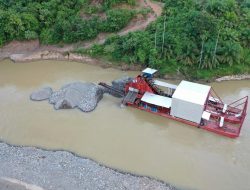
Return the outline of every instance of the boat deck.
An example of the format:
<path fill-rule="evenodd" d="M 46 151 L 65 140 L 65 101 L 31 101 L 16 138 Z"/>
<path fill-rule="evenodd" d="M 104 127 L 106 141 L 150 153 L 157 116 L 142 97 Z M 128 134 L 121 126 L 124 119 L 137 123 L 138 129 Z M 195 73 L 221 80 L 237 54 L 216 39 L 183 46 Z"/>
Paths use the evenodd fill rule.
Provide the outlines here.
<path fill-rule="evenodd" d="M 204 129 L 208 131 L 213 132 L 220 135 L 226 136 L 231 138 L 235 138 L 239 136 L 241 127 L 241 123 L 235 124 L 228 122 L 228 119 L 230 118 L 225 118 L 225 122 L 223 125 L 223 127 L 219 127 L 219 117 L 213 117 L 211 113 L 211 117 L 209 121 L 204 121 L 204 124 L 202 125 L 180 118 L 176 117 L 170 115 L 170 108 L 169 111 L 161 112 L 162 111 L 155 112 L 150 109 L 145 107 L 141 105 L 137 105 L 129 103 L 126 105 L 145 111 L 168 118 L 174 120 L 179 121 L 183 123 L 187 124 L 191 126 L 194 126 L 198 128 Z M 244 121 L 244 118 L 241 118 L 241 120 L 243 119 Z"/>

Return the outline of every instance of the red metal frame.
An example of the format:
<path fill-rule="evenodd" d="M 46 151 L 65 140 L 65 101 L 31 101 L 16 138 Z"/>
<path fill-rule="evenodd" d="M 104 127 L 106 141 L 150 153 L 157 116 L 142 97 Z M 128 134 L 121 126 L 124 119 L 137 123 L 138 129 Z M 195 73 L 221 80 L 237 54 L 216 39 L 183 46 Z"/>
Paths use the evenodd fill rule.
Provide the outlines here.
<path fill-rule="evenodd" d="M 128 102 L 126 105 L 133 107 L 152 113 L 171 119 L 193 126 L 197 127 L 225 136 L 232 138 L 235 138 L 239 136 L 246 115 L 248 100 L 247 96 L 228 104 L 228 107 L 225 113 L 222 112 L 224 104 L 220 97 L 216 93 L 212 88 L 207 99 L 207 103 L 204 106 L 204 110 L 210 112 L 211 116 L 209 121 L 204 121 L 200 124 L 195 123 L 184 119 L 175 117 L 170 114 L 170 109 L 164 108 L 157 106 L 148 104 L 144 102 L 148 107 L 153 107 L 151 106 L 157 107 L 157 112 L 155 112 L 150 109 L 146 108 L 142 105 L 140 100 L 145 92 L 148 92 L 157 94 L 157 92 L 147 81 L 144 77 L 139 75 L 130 83 L 126 84 L 125 89 L 125 93 L 129 92 L 129 87 L 131 87 L 139 90 L 136 101 L 132 103 Z M 219 119 L 222 117 L 226 118 L 223 127 L 219 127 Z M 209 101 L 210 96 L 219 100 L 213 103 Z"/>

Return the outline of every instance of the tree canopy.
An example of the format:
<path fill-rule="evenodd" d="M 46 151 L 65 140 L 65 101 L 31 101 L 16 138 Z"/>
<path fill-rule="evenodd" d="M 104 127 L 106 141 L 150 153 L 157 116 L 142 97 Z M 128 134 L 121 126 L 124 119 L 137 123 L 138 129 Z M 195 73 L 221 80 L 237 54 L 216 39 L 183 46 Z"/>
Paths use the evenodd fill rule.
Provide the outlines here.
<path fill-rule="evenodd" d="M 43 1 L 39 0 L 0 0 L 0 46 L 9 41 L 14 40 L 27 40 L 39 38 L 43 44 L 54 44 L 62 42 L 65 43 L 70 43 L 90 39 L 96 37 L 101 32 L 114 32 L 123 28 L 131 20 L 135 13 L 132 11 L 124 9 L 109 9 L 114 5 L 121 2 L 126 3 L 133 4 L 135 0 L 110 0 L 100 1 L 100 10 L 91 11 L 93 12 L 98 11 L 106 13 L 107 18 L 101 18 L 93 14 L 87 19 L 82 17 L 81 15 L 84 11 L 88 13 L 88 7 L 99 7 L 96 5 L 92 5 L 92 1 L 88 0 L 47 0 Z"/>
<path fill-rule="evenodd" d="M 164 0 L 165 4 L 164 10 L 162 16 L 158 18 L 156 22 L 152 23 L 145 31 L 141 31 L 129 34 L 126 36 L 116 36 L 106 42 L 99 50 L 99 54 L 107 56 L 115 60 L 121 60 L 129 63 L 140 64 L 157 68 L 163 73 L 176 73 L 180 72 L 188 77 L 199 78 L 209 78 L 212 71 L 215 75 L 226 74 L 232 74 L 250 72 L 250 40 L 250 0 Z M 108 48 L 109 50 L 111 46 L 114 51 L 104 51 Z"/>
<path fill-rule="evenodd" d="M 85 52 L 95 56 L 102 56 L 113 60 L 153 67 L 159 69 L 162 74 L 169 73 L 181 73 L 187 77 L 200 78 L 208 78 L 212 75 L 231 74 L 250 72 L 250 0 L 161 0 L 165 6 L 162 14 L 156 21 L 151 24 L 143 31 L 132 32 L 124 36 L 113 36 L 107 40 L 103 45 L 95 45 L 89 50 Z M 133 5 L 136 0 L 101 0 L 97 1 L 85 0 L 0 0 L 0 46 L 12 40 L 21 40 L 40 39 L 41 42 L 47 44 L 70 43 L 86 40 L 94 38 L 101 32 L 115 32 L 120 30 L 127 25 L 129 21 L 133 18 L 136 12 L 132 10 L 126 9 L 112 8 L 118 3 L 126 3 Z M 104 17 L 98 16 L 104 12 Z"/>

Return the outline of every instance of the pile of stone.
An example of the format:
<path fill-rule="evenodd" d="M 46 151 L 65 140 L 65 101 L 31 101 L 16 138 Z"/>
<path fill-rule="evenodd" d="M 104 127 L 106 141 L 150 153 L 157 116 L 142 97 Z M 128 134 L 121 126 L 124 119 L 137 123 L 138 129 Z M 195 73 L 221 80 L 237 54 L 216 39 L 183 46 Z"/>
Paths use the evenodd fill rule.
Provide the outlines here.
<path fill-rule="evenodd" d="M 130 77 L 123 77 L 123 78 L 112 81 L 112 86 L 115 90 L 111 90 L 108 89 L 96 84 L 87 82 L 83 83 L 84 82 L 76 82 L 65 85 L 58 91 L 54 91 L 49 87 L 43 88 L 39 90 L 34 92 L 30 96 L 30 100 L 36 101 L 49 100 L 49 103 L 54 105 L 55 110 L 62 109 L 70 109 L 77 108 L 84 112 L 89 112 L 93 111 L 96 107 L 99 101 L 103 98 L 103 94 L 106 93 L 113 95 L 113 96 L 121 98 L 122 96 L 114 91 L 116 90 L 119 91 L 124 92 L 124 90 L 126 83 L 130 82 L 134 79 Z"/>
<path fill-rule="evenodd" d="M 53 92 L 51 88 L 47 87 L 32 93 L 30 97 L 31 100 L 38 101 L 49 99 L 49 103 L 54 105 L 55 110 L 62 109 L 69 109 L 78 108 L 82 111 L 84 112 L 88 112 L 93 111 L 96 107 L 99 101 L 102 99 L 104 91 L 102 87 L 97 85 L 93 83 L 89 83 L 75 82 L 76 83 L 71 83 L 64 86 L 59 90 L 54 92 Z"/>
<path fill-rule="evenodd" d="M 112 87 L 113 87 L 118 90 L 121 91 L 125 92 L 124 91 L 125 86 L 129 81 L 130 83 L 133 79 L 133 78 L 126 76 L 127 77 L 123 77 L 119 79 L 112 81 Z"/>
<path fill-rule="evenodd" d="M 243 80 L 250 79 L 250 74 L 244 74 L 240 75 L 236 75 L 226 76 L 216 79 L 217 82 L 227 81 L 236 80 Z"/>
<path fill-rule="evenodd" d="M 49 98 L 52 94 L 53 92 L 51 88 L 50 87 L 46 87 L 41 89 L 37 91 L 36 91 L 31 94 L 30 99 L 36 101 L 40 101 L 44 100 L 49 99 Z"/>

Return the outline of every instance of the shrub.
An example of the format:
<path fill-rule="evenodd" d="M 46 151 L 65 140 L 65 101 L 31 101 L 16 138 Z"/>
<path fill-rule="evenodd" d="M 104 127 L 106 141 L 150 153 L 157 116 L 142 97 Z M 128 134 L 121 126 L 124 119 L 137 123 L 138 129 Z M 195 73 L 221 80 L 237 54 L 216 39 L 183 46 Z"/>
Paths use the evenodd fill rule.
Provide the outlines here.
<path fill-rule="evenodd" d="M 104 24 L 103 31 L 108 32 L 113 32 L 118 31 L 125 27 L 133 17 L 135 12 L 123 9 L 114 9 L 116 10 L 111 10 L 107 11 L 107 19 Z"/>
<path fill-rule="evenodd" d="M 35 31 L 31 31 L 27 30 L 29 31 L 25 31 L 25 39 L 29 40 L 36 39 L 37 39 L 38 36 L 36 32 Z"/>

